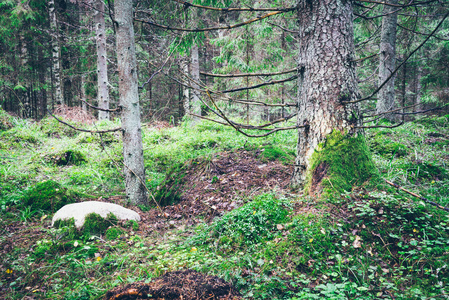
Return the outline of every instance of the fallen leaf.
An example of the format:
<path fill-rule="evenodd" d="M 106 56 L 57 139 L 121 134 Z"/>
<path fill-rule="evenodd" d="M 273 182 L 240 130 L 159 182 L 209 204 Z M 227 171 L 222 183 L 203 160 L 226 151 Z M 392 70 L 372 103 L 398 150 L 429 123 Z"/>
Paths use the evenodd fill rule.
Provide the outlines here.
<path fill-rule="evenodd" d="M 356 248 L 361 248 L 361 239 L 360 237 L 356 235 L 355 239 L 353 243 L 353 247 Z"/>

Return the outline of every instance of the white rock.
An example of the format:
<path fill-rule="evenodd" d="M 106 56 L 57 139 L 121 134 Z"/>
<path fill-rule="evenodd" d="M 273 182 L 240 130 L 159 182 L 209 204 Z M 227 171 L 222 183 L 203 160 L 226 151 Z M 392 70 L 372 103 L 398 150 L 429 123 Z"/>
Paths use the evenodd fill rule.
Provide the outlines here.
<path fill-rule="evenodd" d="M 131 220 L 140 221 L 140 217 L 138 213 L 132 210 L 128 209 L 116 204 L 102 202 L 96 201 L 88 201 L 84 202 L 71 204 L 66 205 L 60 209 L 56 212 L 52 219 L 52 227 L 56 220 L 68 220 L 74 218 L 75 222 L 75 226 L 79 229 L 83 226 L 86 216 L 94 212 L 104 218 L 106 218 L 108 214 L 112 213 L 114 215 L 120 220 Z"/>

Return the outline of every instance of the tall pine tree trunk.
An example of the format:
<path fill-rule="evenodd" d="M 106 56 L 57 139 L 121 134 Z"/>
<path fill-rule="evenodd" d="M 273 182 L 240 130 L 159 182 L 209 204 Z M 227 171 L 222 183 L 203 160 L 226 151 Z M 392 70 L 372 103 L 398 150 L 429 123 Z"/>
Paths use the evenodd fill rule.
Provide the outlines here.
<path fill-rule="evenodd" d="M 134 37 L 133 20 L 132 1 L 124 0 L 116 0 L 114 3 L 116 27 L 117 25 L 116 36 L 117 59 L 119 76 L 119 86 L 120 104 L 122 108 L 121 118 L 123 133 L 123 141 L 124 169 L 126 184 L 126 194 L 129 201 L 133 204 L 147 204 L 147 194 L 144 186 L 145 180 L 140 114 L 137 74 L 137 66 Z"/>
<path fill-rule="evenodd" d="M 96 36 L 97 62 L 97 91 L 98 107 L 105 109 L 109 109 L 109 97 L 108 84 L 107 63 L 106 40 L 105 24 L 104 13 L 105 12 L 103 0 L 95 0 L 95 11 L 94 16 Z M 99 120 L 109 120 L 109 112 L 105 111 L 100 111 L 98 116 Z"/>
<path fill-rule="evenodd" d="M 297 121 L 300 126 L 297 146 L 297 156 L 292 181 L 295 186 L 306 186 L 310 191 L 318 189 L 322 182 L 333 174 L 340 177 L 336 160 L 327 159 L 327 147 L 332 148 L 336 151 L 346 149 L 350 143 L 356 143 L 355 148 L 364 149 L 364 140 L 358 137 L 356 126 L 360 124 L 358 104 L 345 104 L 344 102 L 359 99 L 359 94 L 355 71 L 353 31 L 353 15 L 352 2 L 344 0 L 311 0 L 301 2 L 298 9 L 299 37 L 299 66 L 300 70 L 298 94 L 298 116 Z M 367 156 L 359 150 L 348 153 L 337 154 L 337 158 L 345 155 Z M 319 155 L 326 154 L 324 158 Z"/>
<path fill-rule="evenodd" d="M 395 69 L 396 61 L 396 39 L 397 17 L 396 7 L 384 5 L 382 23 L 379 61 L 379 71 L 378 82 L 379 86 L 388 78 Z M 395 95 L 394 84 L 394 75 L 383 87 L 378 94 L 378 100 L 376 106 L 377 113 L 381 113 L 389 111 L 394 108 Z M 383 117 L 392 121 L 394 120 L 394 114 L 387 114 Z M 396 5 L 399 0 L 389 0 L 389 3 Z"/>
<path fill-rule="evenodd" d="M 56 14 L 55 7 L 55 0 L 49 0 L 48 3 L 49 14 L 51 33 L 51 40 L 52 62 L 52 70 L 53 80 L 52 80 L 54 88 L 54 99 L 57 104 L 64 104 L 63 98 L 62 85 L 61 70 L 60 57 L 59 35 L 59 31 Z"/>

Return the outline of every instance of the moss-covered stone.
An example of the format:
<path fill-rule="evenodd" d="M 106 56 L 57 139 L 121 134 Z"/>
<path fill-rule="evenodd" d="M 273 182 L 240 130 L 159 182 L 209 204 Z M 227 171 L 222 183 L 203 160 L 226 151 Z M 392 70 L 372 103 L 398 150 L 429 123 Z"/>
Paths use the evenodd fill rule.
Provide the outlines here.
<path fill-rule="evenodd" d="M 377 180 L 379 177 L 379 173 L 373 161 L 363 135 L 353 136 L 345 135 L 338 131 L 334 131 L 328 135 L 325 141 L 319 144 L 312 156 L 310 166 L 307 175 L 305 190 L 310 193 L 329 195 L 351 190 L 353 186 L 358 186 L 368 181 Z"/>
<path fill-rule="evenodd" d="M 74 203 L 78 195 L 74 192 L 69 190 L 58 183 L 49 179 L 48 181 L 41 182 L 32 187 L 25 191 L 22 197 L 22 201 L 23 205 L 32 207 L 34 209 L 40 209 L 46 211 L 54 212 L 62 207 L 67 204 Z"/>
<path fill-rule="evenodd" d="M 104 234 L 109 227 L 117 225 L 118 221 L 117 217 L 116 216 L 112 214 L 107 214 L 109 215 L 105 219 L 98 214 L 95 213 L 91 213 L 86 216 L 83 227 L 81 229 L 84 235 Z"/>

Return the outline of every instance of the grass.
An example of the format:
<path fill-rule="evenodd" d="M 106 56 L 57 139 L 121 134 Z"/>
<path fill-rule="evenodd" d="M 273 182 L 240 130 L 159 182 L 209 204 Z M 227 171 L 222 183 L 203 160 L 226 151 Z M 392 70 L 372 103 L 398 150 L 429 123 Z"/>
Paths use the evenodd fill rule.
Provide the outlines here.
<path fill-rule="evenodd" d="M 105 235 L 96 233 L 82 238 L 66 228 L 50 228 L 51 212 L 22 205 L 25 193 L 43 182 L 53 180 L 64 188 L 89 197 L 109 197 L 123 194 L 123 180 L 117 165 L 121 159 L 121 141 L 114 135 L 109 135 L 104 149 L 98 137 L 66 131 L 49 119 L 39 123 L 7 119 L 5 128 L 0 128 L 1 141 L 0 154 L 0 244 L 4 248 L 0 265 L 0 294 L 7 299 L 21 299 L 27 296 L 42 299 L 99 299 L 112 287 L 140 280 L 147 281 L 168 271 L 190 268 L 219 276 L 233 283 L 246 298 L 263 299 L 442 299 L 448 297 L 449 277 L 449 214 L 387 186 L 380 186 L 376 189 L 357 188 L 326 201 L 314 202 L 312 198 L 270 193 L 245 199 L 243 206 L 207 224 L 174 227 L 164 233 L 143 234 L 142 227 L 131 222 L 119 227 L 111 226 Z M 448 174 L 449 148 L 444 137 L 449 134 L 448 117 L 423 119 L 391 130 L 377 129 L 368 131 L 366 141 L 373 150 L 373 159 L 382 177 L 443 205 L 449 206 L 449 179 Z M 217 152 L 241 149 L 252 151 L 264 149 L 266 160 L 278 159 L 292 164 L 296 138 L 294 133 L 281 132 L 265 139 L 248 139 L 228 128 L 205 122 L 193 128 L 186 124 L 173 128 L 162 129 L 144 128 L 143 133 L 145 162 L 149 189 L 155 191 L 165 185 L 170 167 L 187 165 L 192 162 L 207 159 Z M 79 164 L 58 165 L 49 157 L 69 150 L 81 153 L 85 161 Z M 116 127 L 117 123 L 105 122 L 98 125 L 102 128 Z"/>

